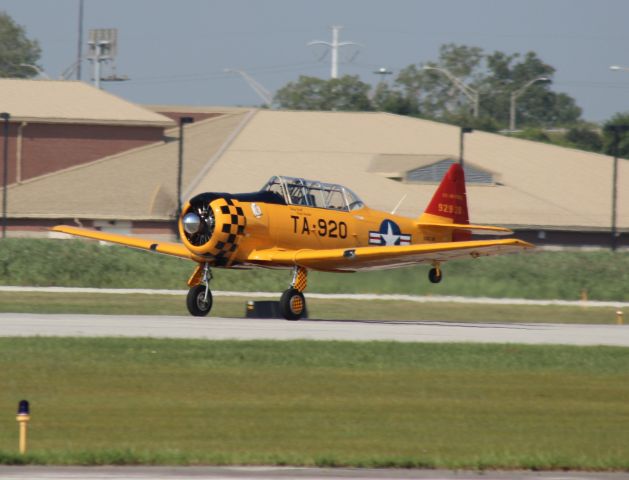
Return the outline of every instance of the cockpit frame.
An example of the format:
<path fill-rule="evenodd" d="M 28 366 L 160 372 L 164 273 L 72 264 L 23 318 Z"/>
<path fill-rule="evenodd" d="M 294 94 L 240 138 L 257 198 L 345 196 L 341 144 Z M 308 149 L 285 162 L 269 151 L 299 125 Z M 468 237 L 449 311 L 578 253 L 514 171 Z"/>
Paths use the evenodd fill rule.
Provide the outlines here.
<path fill-rule="evenodd" d="M 341 185 L 309 180 L 302 178 L 283 176 L 273 176 L 265 185 L 261 191 L 270 191 L 282 196 L 288 205 L 298 205 L 340 211 L 348 211 L 357 210 L 364 207 L 362 200 L 351 190 Z"/>

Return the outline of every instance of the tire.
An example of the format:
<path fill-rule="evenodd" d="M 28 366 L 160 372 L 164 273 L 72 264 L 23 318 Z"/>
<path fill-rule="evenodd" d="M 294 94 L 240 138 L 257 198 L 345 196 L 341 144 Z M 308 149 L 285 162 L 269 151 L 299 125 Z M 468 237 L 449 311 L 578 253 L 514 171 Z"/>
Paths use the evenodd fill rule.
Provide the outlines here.
<path fill-rule="evenodd" d="M 190 289 L 187 295 L 187 300 L 186 302 L 188 310 L 191 315 L 199 317 L 206 316 L 211 310 L 213 302 L 211 291 L 208 291 L 207 303 L 204 300 L 206 286 L 201 284 L 195 286 Z"/>
<path fill-rule="evenodd" d="M 436 268 L 431 268 L 428 275 L 430 282 L 435 284 L 440 283 L 442 279 L 442 275 L 440 271 L 439 273 Z"/>
<path fill-rule="evenodd" d="M 293 288 L 283 291 L 280 301 L 280 311 L 283 317 L 288 320 L 299 320 L 304 314 L 306 310 L 306 304 L 304 294 Z"/>

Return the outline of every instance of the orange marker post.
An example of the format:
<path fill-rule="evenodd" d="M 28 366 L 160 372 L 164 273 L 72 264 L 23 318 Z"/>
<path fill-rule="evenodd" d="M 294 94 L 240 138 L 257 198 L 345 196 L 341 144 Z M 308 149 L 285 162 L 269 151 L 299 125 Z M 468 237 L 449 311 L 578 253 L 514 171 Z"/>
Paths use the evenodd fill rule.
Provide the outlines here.
<path fill-rule="evenodd" d="M 28 423 L 30 420 L 30 412 L 29 403 L 26 399 L 19 402 L 17 414 L 16 419 L 19 425 L 19 448 L 20 454 L 25 454 L 27 450 L 27 439 Z"/>

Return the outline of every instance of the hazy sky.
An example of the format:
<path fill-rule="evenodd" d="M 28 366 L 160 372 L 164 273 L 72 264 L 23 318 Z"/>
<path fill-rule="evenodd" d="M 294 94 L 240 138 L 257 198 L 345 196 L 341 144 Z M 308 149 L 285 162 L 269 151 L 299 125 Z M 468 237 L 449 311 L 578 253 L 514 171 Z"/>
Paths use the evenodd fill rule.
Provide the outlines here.
<path fill-rule="evenodd" d="M 119 34 L 118 74 L 130 76 L 130 81 L 104 84 L 105 89 L 126 99 L 140 103 L 204 105 L 259 105 L 261 101 L 243 79 L 223 72 L 227 67 L 243 69 L 272 92 L 303 74 L 329 78 L 329 57 L 319 62 L 321 51 L 305 46 L 311 40 L 331 40 L 330 25 L 342 25 L 340 40 L 358 42 L 363 46 L 354 61 L 340 64 L 340 74 L 359 75 L 364 82 L 376 83 L 379 77 L 372 72 L 382 66 L 396 72 L 409 64 L 436 60 L 440 45 L 451 42 L 481 47 L 489 52 L 500 50 L 508 53 L 534 51 L 546 62 L 555 67 L 554 89 L 572 95 L 583 109 L 585 120 L 604 121 L 618 111 L 629 111 L 629 72 L 609 71 L 611 64 L 629 65 L 629 0 L 243 0 L 85 0 L 84 39 L 91 28 L 118 28 Z M 39 40 L 43 50 L 42 65 L 50 77 L 57 77 L 75 60 L 77 49 L 78 0 L 0 0 L 0 7 L 26 28 L 28 36 Z M 91 78 L 89 63 L 83 64 L 83 80 Z"/>

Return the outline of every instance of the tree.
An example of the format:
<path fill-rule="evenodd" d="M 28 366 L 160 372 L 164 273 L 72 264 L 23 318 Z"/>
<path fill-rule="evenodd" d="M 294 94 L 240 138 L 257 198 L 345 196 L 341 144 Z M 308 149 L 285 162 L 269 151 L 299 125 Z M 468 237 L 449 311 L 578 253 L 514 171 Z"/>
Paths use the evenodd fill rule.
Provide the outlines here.
<path fill-rule="evenodd" d="M 300 110 L 328 110 L 351 111 L 367 111 L 372 109 L 368 94 L 370 89 L 369 85 L 359 80 L 358 76 L 346 75 L 340 78 L 325 80 L 314 77 L 300 76 L 298 81 L 289 83 L 276 92 L 275 100 L 281 108 Z"/>
<path fill-rule="evenodd" d="M 565 139 L 577 148 L 595 152 L 601 152 L 603 148 L 603 137 L 599 132 L 590 126 L 584 124 L 571 127 L 565 134 Z"/>
<path fill-rule="evenodd" d="M 614 142 L 614 133 L 611 129 L 615 126 L 629 128 L 629 112 L 625 112 L 616 114 L 604 124 L 603 128 L 604 136 L 604 141 L 603 152 L 609 155 L 617 155 L 622 158 L 629 159 L 629 131 L 620 132 L 619 135 L 618 149 L 615 153 Z"/>
<path fill-rule="evenodd" d="M 414 98 L 406 96 L 399 90 L 390 88 L 386 83 L 380 82 L 376 87 L 372 100 L 372 105 L 375 110 L 388 112 L 403 115 L 417 115 L 419 112 L 418 104 Z"/>
<path fill-rule="evenodd" d="M 482 59 L 482 52 L 481 48 L 450 44 L 440 46 L 439 61 L 416 65 L 411 65 L 401 70 L 396 80 L 396 84 L 403 90 L 405 98 L 414 99 L 418 105 L 419 113 L 426 118 L 442 119 L 451 114 L 456 116 L 464 115 L 471 112 L 472 106 L 469 100 L 452 82 L 444 73 L 434 70 L 424 69 L 424 67 L 437 67 L 445 69 L 464 84 L 474 84 L 478 79 L 478 72 Z"/>
<path fill-rule="evenodd" d="M 10 77 L 27 78 L 37 75 L 37 71 L 31 67 L 20 66 L 24 64 L 37 66 L 39 60 L 41 55 L 41 51 L 38 41 L 27 39 L 25 29 L 21 26 L 17 25 L 9 15 L 4 12 L 0 12 L 0 77 Z"/>
<path fill-rule="evenodd" d="M 457 123 L 461 118 L 467 123 L 475 122 L 482 125 L 481 118 L 470 119 L 473 106 L 470 100 L 447 74 L 431 67 L 447 70 L 455 79 L 478 93 L 480 101 L 480 116 L 490 118 L 488 125 L 497 125 L 503 128 L 508 127 L 511 94 L 526 85 L 529 81 L 542 76 L 551 78 L 556 69 L 540 60 L 534 52 L 528 52 L 522 59 L 518 53 L 509 55 L 498 51 L 487 55 L 480 48 L 451 44 L 441 46 L 438 61 L 417 65 L 411 65 L 402 70 L 395 82 L 403 91 L 405 96 L 416 99 L 420 114 L 426 117 Z M 581 110 L 570 96 L 550 90 L 551 81 L 533 83 L 522 93 L 517 102 L 518 125 L 526 127 L 541 127 L 573 124 L 580 118 Z"/>

